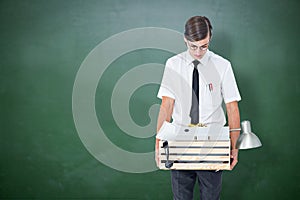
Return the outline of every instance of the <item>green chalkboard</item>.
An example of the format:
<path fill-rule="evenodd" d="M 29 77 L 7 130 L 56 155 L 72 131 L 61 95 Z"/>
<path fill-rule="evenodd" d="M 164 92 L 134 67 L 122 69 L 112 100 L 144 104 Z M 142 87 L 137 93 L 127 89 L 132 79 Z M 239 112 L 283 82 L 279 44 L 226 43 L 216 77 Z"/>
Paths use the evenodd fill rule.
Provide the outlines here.
<path fill-rule="evenodd" d="M 160 101 L 156 96 L 165 61 L 177 51 L 184 51 L 185 47 L 180 35 L 183 31 L 186 20 L 193 15 L 204 15 L 210 18 L 213 25 L 213 36 L 210 49 L 231 61 L 242 97 L 239 105 L 242 120 L 249 119 L 252 123 L 252 129 L 261 139 L 263 147 L 256 149 L 240 151 L 238 164 L 234 171 L 226 171 L 223 175 L 223 186 L 221 199 L 296 199 L 300 197 L 299 170 L 299 135 L 297 125 L 299 121 L 299 99 L 300 95 L 298 54 L 299 50 L 299 1 L 294 0 L 280 1 L 273 0 L 233 1 L 226 0 L 208 1 L 201 0 L 181 1 L 153 1 L 67 0 L 63 1 L 53 0 L 0 0 L 0 116 L 0 199 L 172 199 L 170 176 L 169 172 L 155 169 L 153 159 L 155 124 L 158 105 Z M 111 37 L 130 30 L 146 30 L 145 27 L 155 27 L 166 30 L 159 34 L 133 34 L 129 40 L 119 40 Z M 81 93 L 76 93 L 74 102 L 75 79 L 80 75 L 84 76 Z M 83 64 L 94 66 L 95 73 L 83 74 Z M 99 45 L 103 45 L 109 38 L 114 40 L 103 51 L 99 51 Z M 174 51 L 158 47 L 164 43 L 174 45 Z M 103 132 L 102 140 L 92 139 L 100 137 L 100 132 L 93 130 L 94 126 Z M 111 56 L 115 58 L 104 67 L 104 60 Z M 134 169 L 130 167 L 137 157 L 141 158 Z M 85 109 L 79 110 L 74 114 L 78 101 Z M 169 30 L 175 31 L 168 37 L 160 37 Z M 129 119 L 135 127 L 123 127 Z M 140 67 L 145 74 L 140 75 L 135 71 Z M 154 70 L 146 72 L 150 67 L 148 63 L 153 63 Z M 139 167 L 144 165 L 148 167 L 144 173 Z M 88 87 L 97 80 L 94 90 Z M 152 40 L 154 46 L 143 44 Z M 131 83 L 134 90 L 125 89 Z M 81 123 L 86 124 L 86 129 L 81 128 Z M 132 51 L 124 51 L 132 45 Z M 92 121 L 85 114 L 93 116 Z M 75 116 L 81 116 L 80 123 Z M 91 58 L 94 52 L 98 57 Z"/>

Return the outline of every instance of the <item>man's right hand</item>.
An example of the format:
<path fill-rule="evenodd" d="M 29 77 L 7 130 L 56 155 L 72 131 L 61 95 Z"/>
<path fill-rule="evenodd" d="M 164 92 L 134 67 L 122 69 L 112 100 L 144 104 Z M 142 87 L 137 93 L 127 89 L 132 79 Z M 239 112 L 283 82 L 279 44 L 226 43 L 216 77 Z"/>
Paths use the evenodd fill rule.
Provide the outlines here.
<path fill-rule="evenodd" d="M 159 159 L 159 141 L 161 140 L 157 139 L 156 138 L 155 151 L 155 159 L 157 167 L 159 167 L 160 160 Z"/>

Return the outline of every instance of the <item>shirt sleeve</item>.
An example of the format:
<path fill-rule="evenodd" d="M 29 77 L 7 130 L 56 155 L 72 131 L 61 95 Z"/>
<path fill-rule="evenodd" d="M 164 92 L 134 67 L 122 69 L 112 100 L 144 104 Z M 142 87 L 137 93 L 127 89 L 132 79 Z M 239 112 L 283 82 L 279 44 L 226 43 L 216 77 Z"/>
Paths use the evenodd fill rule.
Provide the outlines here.
<path fill-rule="evenodd" d="M 173 99 L 175 99 L 175 95 L 173 87 L 174 87 L 175 83 L 173 83 L 174 79 L 172 77 L 172 72 L 174 73 L 172 69 L 172 65 L 170 60 L 169 59 L 166 63 L 166 64 L 162 80 L 157 96 L 158 98 L 162 99 L 163 96 L 169 97 Z"/>
<path fill-rule="evenodd" d="M 233 71 L 230 62 L 224 74 L 222 84 L 222 92 L 223 98 L 225 103 L 229 103 L 235 101 L 240 101 L 241 99 L 241 97 L 238 88 Z"/>

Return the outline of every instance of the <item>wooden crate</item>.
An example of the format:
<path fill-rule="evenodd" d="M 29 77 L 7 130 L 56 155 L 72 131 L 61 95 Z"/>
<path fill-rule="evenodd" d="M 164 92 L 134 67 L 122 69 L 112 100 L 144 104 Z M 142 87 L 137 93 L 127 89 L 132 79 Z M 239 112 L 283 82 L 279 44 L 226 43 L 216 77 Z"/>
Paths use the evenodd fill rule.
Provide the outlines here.
<path fill-rule="evenodd" d="M 173 169 L 182 170 L 230 170 L 230 139 L 226 140 L 204 140 L 186 141 L 159 141 L 158 163 L 158 168 L 165 170 Z M 169 168 L 166 167 L 167 157 L 166 152 L 167 148 L 169 152 L 169 163 L 173 163 L 171 167 Z M 166 142 L 167 142 L 168 147 L 166 147 Z"/>

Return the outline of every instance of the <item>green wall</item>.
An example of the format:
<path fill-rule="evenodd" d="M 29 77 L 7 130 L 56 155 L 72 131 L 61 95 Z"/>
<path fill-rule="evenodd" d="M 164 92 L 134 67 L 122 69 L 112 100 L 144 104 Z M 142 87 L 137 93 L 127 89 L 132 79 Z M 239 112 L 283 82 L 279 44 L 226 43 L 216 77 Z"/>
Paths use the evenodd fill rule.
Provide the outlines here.
<path fill-rule="evenodd" d="M 296 0 L 279 1 L 273 0 L 257 0 L 171 1 L 163 0 L 159 1 L 69 0 L 0 0 L 0 128 L 0 198 L 7 199 L 37 198 L 84 199 L 172 199 L 169 172 L 158 170 L 146 173 L 127 173 L 113 169 L 101 163 L 90 154 L 78 135 L 73 118 L 72 107 L 72 93 L 76 74 L 87 55 L 101 42 L 113 35 L 130 29 L 144 27 L 162 27 L 182 32 L 185 21 L 193 15 L 204 15 L 210 18 L 214 28 L 213 39 L 210 49 L 229 59 L 232 63 L 243 100 L 239 104 L 242 119 L 251 119 L 253 130 L 260 138 L 264 146 L 257 149 L 240 151 L 239 163 L 233 172 L 226 171 L 223 176 L 222 199 L 295 199 L 300 197 L 299 146 L 299 132 L 296 126 L 299 121 L 299 65 L 297 61 L 299 50 L 299 13 L 300 3 Z M 173 53 L 152 49 L 142 49 L 124 55 L 111 64 L 99 81 L 95 97 L 97 116 L 100 124 L 110 140 L 119 147 L 137 153 L 154 151 L 154 137 L 144 139 L 131 137 L 124 133 L 115 122 L 111 110 L 110 103 L 113 87 L 123 74 L 137 65 L 153 62 L 163 64 Z M 148 84 L 141 87 L 133 94 L 128 108 L 135 123 L 141 126 L 149 124 L 148 110 L 154 103 L 160 103 L 156 96 L 158 85 Z M 122 43 L 111 49 L 123 47 Z"/>

